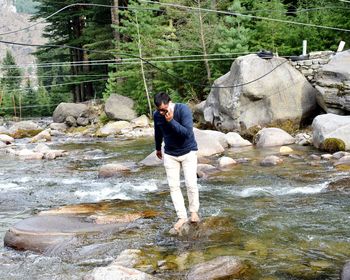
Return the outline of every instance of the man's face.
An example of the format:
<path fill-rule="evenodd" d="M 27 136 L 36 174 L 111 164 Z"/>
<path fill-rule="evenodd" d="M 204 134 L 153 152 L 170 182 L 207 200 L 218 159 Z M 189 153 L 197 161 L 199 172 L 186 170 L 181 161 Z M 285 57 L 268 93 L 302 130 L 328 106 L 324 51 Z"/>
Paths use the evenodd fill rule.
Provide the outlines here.
<path fill-rule="evenodd" d="M 169 103 L 166 104 L 162 103 L 161 104 L 158 108 L 157 106 L 157 110 L 158 110 L 160 114 L 164 116 L 168 111 Z"/>

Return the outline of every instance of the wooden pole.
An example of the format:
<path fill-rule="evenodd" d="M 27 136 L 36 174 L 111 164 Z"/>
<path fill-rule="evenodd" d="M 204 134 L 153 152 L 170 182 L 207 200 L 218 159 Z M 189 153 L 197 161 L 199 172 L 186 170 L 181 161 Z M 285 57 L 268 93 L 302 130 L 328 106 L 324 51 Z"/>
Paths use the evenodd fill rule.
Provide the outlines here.
<path fill-rule="evenodd" d="M 137 12 L 135 12 L 136 25 L 137 29 L 138 39 L 138 46 L 140 59 L 141 71 L 143 79 L 143 81 L 146 93 L 149 109 L 149 117 L 152 118 L 152 109 L 149 94 L 147 85 L 144 70 L 142 57 L 141 40 L 138 21 L 137 15 Z"/>

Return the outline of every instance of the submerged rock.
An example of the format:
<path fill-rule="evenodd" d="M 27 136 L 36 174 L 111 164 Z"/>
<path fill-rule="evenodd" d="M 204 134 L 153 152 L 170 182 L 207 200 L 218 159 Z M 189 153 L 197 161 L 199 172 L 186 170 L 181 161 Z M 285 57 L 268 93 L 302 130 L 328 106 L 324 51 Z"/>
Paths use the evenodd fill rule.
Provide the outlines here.
<path fill-rule="evenodd" d="M 226 279 L 230 279 L 232 278 L 237 279 L 241 279 L 242 275 L 245 271 L 245 266 L 242 261 L 235 257 L 229 256 L 221 256 L 209 261 L 195 265 L 188 273 L 186 277 L 187 280 L 205 280 Z"/>
<path fill-rule="evenodd" d="M 116 264 L 112 264 L 106 267 L 101 267 L 95 268 L 92 272 L 87 275 L 83 277 L 83 280 L 138 280 L 154 280 L 159 279 L 150 275 L 135 269 L 126 267 Z"/>
<path fill-rule="evenodd" d="M 116 164 L 107 164 L 100 167 L 99 172 L 99 177 L 103 177 L 105 178 L 114 176 L 123 172 L 130 172 L 131 170 L 130 168 L 121 164 L 120 164 L 114 163 Z"/>
<path fill-rule="evenodd" d="M 350 280 L 350 261 L 348 261 L 344 266 L 341 273 L 341 280 Z"/>
<path fill-rule="evenodd" d="M 332 182 L 327 186 L 327 190 L 334 191 L 341 191 L 350 192 L 350 177 L 346 177 Z"/>
<path fill-rule="evenodd" d="M 263 159 L 260 163 L 261 166 L 274 166 L 282 163 L 283 161 L 283 159 L 282 159 L 277 156 L 271 155 L 272 156 L 268 156 Z"/>
<path fill-rule="evenodd" d="M 39 252 L 43 252 L 62 243 L 67 242 L 80 235 L 85 236 L 88 234 L 93 234 L 105 232 L 113 232 L 122 230 L 124 228 L 119 224 L 105 224 L 101 225 L 88 222 L 79 217 L 57 216 L 35 216 L 19 222 L 13 226 L 5 233 L 4 244 L 9 247 L 19 250 L 29 250 Z"/>

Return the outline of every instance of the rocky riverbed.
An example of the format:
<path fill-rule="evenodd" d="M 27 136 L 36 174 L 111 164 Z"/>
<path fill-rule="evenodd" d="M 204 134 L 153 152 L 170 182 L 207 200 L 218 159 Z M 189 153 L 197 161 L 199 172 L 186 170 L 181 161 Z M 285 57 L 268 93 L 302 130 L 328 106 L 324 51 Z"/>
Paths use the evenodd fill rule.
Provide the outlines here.
<path fill-rule="evenodd" d="M 348 154 L 344 152 L 327 154 L 312 147 L 282 142 L 272 146 L 266 145 L 270 140 L 264 131 L 254 146 L 235 135 L 208 131 L 195 131 L 200 148 L 199 180 L 202 222 L 197 226 L 186 225 L 180 235 L 173 236 L 168 232 L 176 219 L 168 191 L 163 168 L 152 156 L 154 146 L 152 136 L 133 133 L 141 128 L 129 129 L 109 137 L 99 138 L 82 131 L 57 133 L 50 123 L 40 124 L 42 129 L 49 128 L 50 136 L 35 140 L 31 137 L 4 140 L 5 146 L 1 148 L 0 211 L 1 218 L 0 235 L 12 247 L 0 246 L 0 279 L 115 279 L 111 275 L 133 279 L 204 279 L 203 274 L 214 279 L 227 276 L 244 279 L 337 279 L 344 263 L 350 258 L 349 231 L 348 231 L 350 179 Z M 284 141 L 291 141 L 287 135 Z"/>

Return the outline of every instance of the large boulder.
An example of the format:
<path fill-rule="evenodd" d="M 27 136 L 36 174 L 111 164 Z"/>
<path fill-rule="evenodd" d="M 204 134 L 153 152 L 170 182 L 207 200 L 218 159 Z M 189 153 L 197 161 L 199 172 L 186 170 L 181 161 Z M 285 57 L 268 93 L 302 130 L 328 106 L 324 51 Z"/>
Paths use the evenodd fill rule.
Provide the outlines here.
<path fill-rule="evenodd" d="M 104 137 L 102 136 L 114 135 L 120 133 L 122 129 L 129 128 L 131 128 L 131 124 L 129 122 L 125 121 L 118 121 L 114 122 L 110 122 L 105 125 L 97 131 L 96 135 L 99 136 Z"/>
<path fill-rule="evenodd" d="M 120 95 L 116 94 L 112 94 L 107 100 L 105 104 L 105 112 L 109 119 L 114 120 L 123 120 L 130 121 L 136 118 L 137 117 L 136 113 L 133 108 L 134 104 L 133 100 L 125 96 Z"/>
<path fill-rule="evenodd" d="M 242 131 L 258 125 L 263 125 L 271 124 L 276 122 L 291 121 L 296 124 L 305 119 L 314 115 L 317 108 L 316 95 L 316 91 L 302 74 L 293 67 L 283 58 L 276 57 L 266 60 L 252 54 L 237 58 L 231 67 L 230 72 L 219 78 L 214 82 L 213 87 L 205 103 L 203 111 L 205 121 L 204 125 L 210 125 L 218 129 L 226 131 Z"/>
<path fill-rule="evenodd" d="M 53 122 L 60 123 L 62 123 L 66 121 L 67 117 L 71 116 L 75 118 L 76 119 L 80 117 L 85 117 L 89 115 L 89 110 L 87 105 L 86 104 L 76 103 L 60 103 L 56 108 L 53 114 Z"/>
<path fill-rule="evenodd" d="M 329 113 L 329 114 L 320 115 L 316 117 L 313 121 L 312 125 L 313 131 L 313 143 L 316 148 L 321 148 L 323 142 L 328 138 L 336 138 L 342 140 L 345 144 L 345 149 L 350 151 L 350 116 L 341 116 Z"/>
<path fill-rule="evenodd" d="M 226 147 L 228 147 L 228 143 L 226 139 L 226 135 L 223 133 L 218 131 L 208 130 L 200 130 L 196 128 L 193 129 L 195 137 L 198 147 L 198 153 L 197 153 L 199 158 L 202 157 L 214 155 L 223 153 Z"/>
<path fill-rule="evenodd" d="M 350 110 L 350 50 L 337 53 L 334 57 L 332 57 L 328 64 L 325 64 L 318 72 L 316 79 L 316 89 L 318 90 L 317 99 L 318 104 L 328 113 L 333 113 L 343 115 L 349 114 Z"/>
<path fill-rule="evenodd" d="M 42 129 L 37 123 L 36 123 L 32 121 L 21 121 L 13 124 L 9 129 L 9 134 L 15 138 L 19 138 L 30 137 L 34 136 L 43 130 Z"/>

